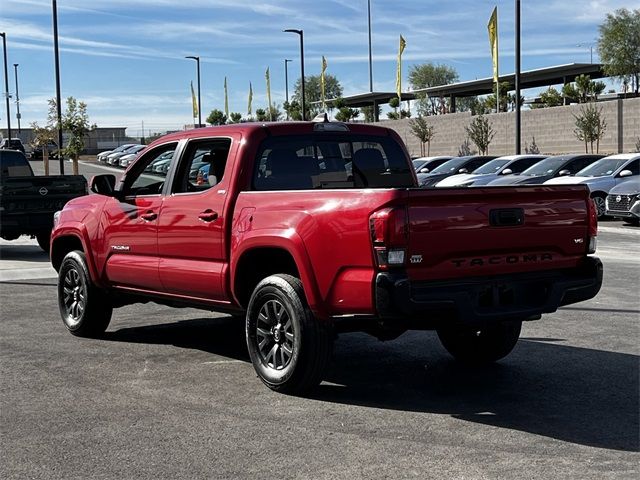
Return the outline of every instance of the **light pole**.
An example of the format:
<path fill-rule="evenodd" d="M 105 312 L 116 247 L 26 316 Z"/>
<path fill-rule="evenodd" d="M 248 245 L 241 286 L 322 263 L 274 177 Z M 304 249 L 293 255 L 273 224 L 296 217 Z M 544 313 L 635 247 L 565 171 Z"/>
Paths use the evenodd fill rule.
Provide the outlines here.
<path fill-rule="evenodd" d="M 371 29 L 371 4 L 370 0 L 368 0 L 368 45 L 369 51 L 368 49 L 369 57 L 369 74 L 370 92 L 373 92 L 373 85 L 372 62 L 372 52 Z"/>
<path fill-rule="evenodd" d="M 284 59 L 285 75 L 285 90 L 286 102 L 288 106 L 289 101 L 288 90 L 288 63 L 293 61 L 289 59 Z M 286 116 L 287 120 L 289 120 L 289 112 L 287 109 Z"/>
<path fill-rule="evenodd" d="M 2 36 L 3 40 L 4 66 L 5 88 L 5 92 L 6 106 L 8 143 L 8 147 L 11 148 L 11 135 L 10 112 L 10 108 L 8 80 L 7 50 L 6 41 L 6 32 L 0 32 L 0 36 Z"/>
<path fill-rule="evenodd" d="M 521 117 L 520 94 L 521 55 L 521 4 L 520 0 L 516 0 L 515 5 L 515 85 L 516 119 L 515 132 L 516 136 L 515 151 L 517 155 L 521 154 Z"/>
<path fill-rule="evenodd" d="M 589 43 L 590 44 L 585 43 L 584 43 L 577 44 L 577 47 L 587 47 L 588 45 L 590 52 L 590 63 L 593 64 L 593 44 Z"/>
<path fill-rule="evenodd" d="M 201 108 L 201 97 L 200 74 L 200 56 L 187 56 L 184 58 L 195 60 L 197 65 L 197 77 L 198 99 L 198 128 L 200 128 L 202 124 L 201 113 L 202 115 Z"/>
<path fill-rule="evenodd" d="M 62 119 L 61 91 L 60 84 L 59 48 L 58 43 L 58 33 L 57 10 L 57 0 L 52 0 L 53 20 L 54 50 L 55 70 L 56 92 L 57 116 L 58 138 L 58 153 L 60 174 L 64 176 L 64 161 L 62 153 L 63 144 Z"/>
<path fill-rule="evenodd" d="M 21 118 L 19 106 L 19 99 L 18 78 L 18 68 L 19 64 L 13 64 L 15 72 L 16 97 L 17 116 L 18 128 L 18 133 L 21 134 Z"/>
<path fill-rule="evenodd" d="M 304 63 L 304 53 L 303 34 L 303 30 L 293 29 L 287 29 L 282 32 L 294 33 L 298 34 L 300 38 L 300 51 L 301 73 L 301 98 L 302 116 L 302 120 L 305 121 L 305 111 L 306 113 L 305 104 L 305 86 Z"/>

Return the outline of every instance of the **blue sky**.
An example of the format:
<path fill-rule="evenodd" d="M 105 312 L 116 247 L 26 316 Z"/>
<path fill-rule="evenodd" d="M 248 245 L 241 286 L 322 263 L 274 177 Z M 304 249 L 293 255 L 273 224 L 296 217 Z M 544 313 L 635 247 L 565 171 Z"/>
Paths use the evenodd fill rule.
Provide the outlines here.
<path fill-rule="evenodd" d="M 203 119 L 214 108 L 224 109 L 223 77 L 228 79 L 230 110 L 246 114 L 249 81 L 254 85 L 254 109 L 267 106 L 264 71 L 270 67 L 272 100 L 281 106 L 285 97 L 283 60 L 289 57 L 289 92 L 300 72 L 298 36 L 281 31 L 286 28 L 304 29 L 306 75 L 319 74 L 322 54 L 328 61 L 327 72 L 337 76 L 347 95 L 369 91 L 367 16 L 367 0 L 187 0 L 183 3 L 175 0 L 58 0 L 62 97 L 73 96 L 87 103 L 90 120 L 100 126 L 127 126 L 129 135 L 139 135 L 144 121 L 145 131 L 167 131 L 191 122 L 189 82 L 196 81 L 195 61 L 183 59 L 187 55 L 201 56 L 202 101 Z M 403 56 L 403 88 L 408 87 L 407 74 L 409 66 L 431 61 L 455 66 L 462 81 L 492 76 L 486 24 L 494 5 L 499 5 L 500 73 L 514 72 L 514 1 L 371 0 L 374 91 L 394 91 L 398 38 L 401 33 L 408 43 Z M 589 63 L 589 44 L 594 44 L 606 13 L 622 7 L 633 8 L 629 1 L 603 0 L 572 2 L 564 0 L 523 0 L 522 4 L 522 70 L 576 62 Z M 0 30 L 7 33 L 11 94 L 15 91 L 13 64 L 19 63 L 19 90 L 23 127 L 34 121 L 45 123 L 48 98 L 55 96 L 51 0 L 0 0 Z M 0 125 L 6 127 L 6 112 L 2 104 Z M 15 107 L 12 103 L 12 128 L 16 128 Z"/>

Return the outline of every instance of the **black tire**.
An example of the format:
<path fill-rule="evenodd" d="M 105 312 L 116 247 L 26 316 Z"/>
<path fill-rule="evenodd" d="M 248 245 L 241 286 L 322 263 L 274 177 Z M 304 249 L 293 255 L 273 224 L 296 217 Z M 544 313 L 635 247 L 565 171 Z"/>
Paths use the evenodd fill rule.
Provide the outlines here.
<path fill-rule="evenodd" d="M 440 329 L 437 331 L 439 339 L 444 347 L 453 357 L 462 362 L 470 364 L 484 364 L 494 362 L 508 355 L 514 348 L 520 335 L 522 322 L 506 322 L 482 329 L 471 328 L 458 326 Z"/>
<path fill-rule="evenodd" d="M 284 393 L 302 393 L 318 385 L 322 380 L 331 356 L 333 341 L 332 329 L 329 325 L 315 319 L 307 305 L 300 280 L 290 275 L 278 274 L 265 278 L 256 286 L 249 303 L 246 319 L 246 337 L 249 354 L 255 370 L 261 380 L 272 390 Z"/>
<path fill-rule="evenodd" d="M 93 285 L 87 267 L 85 254 L 80 251 L 72 251 L 65 256 L 60 267 L 58 279 L 58 303 L 62 319 L 69 332 L 76 336 L 83 337 L 99 337 L 105 332 L 111 319 L 113 308 L 111 303 L 106 296 L 104 292 Z"/>
<path fill-rule="evenodd" d="M 41 232 L 36 235 L 36 239 L 39 246 L 44 252 L 49 253 L 50 253 L 50 242 L 51 232 L 49 231 L 43 231 L 45 232 Z"/>
<path fill-rule="evenodd" d="M 597 218 L 602 219 L 606 217 L 605 213 L 606 211 L 606 195 L 602 193 L 592 193 L 591 197 L 595 204 L 597 213 Z"/>

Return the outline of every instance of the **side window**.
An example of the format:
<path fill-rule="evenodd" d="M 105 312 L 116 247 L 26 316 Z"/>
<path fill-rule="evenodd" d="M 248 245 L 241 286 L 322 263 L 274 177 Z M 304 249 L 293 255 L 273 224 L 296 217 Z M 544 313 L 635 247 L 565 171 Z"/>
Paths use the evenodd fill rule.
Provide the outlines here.
<path fill-rule="evenodd" d="M 513 163 L 509 167 L 513 173 L 518 174 L 542 160 L 542 158 L 524 158 Z"/>
<path fill-rule="evenodd" d="M 176 193 L 185 193 L 205 191 L 221 182 L 224 176 L 231 140 L 226 138 L 191 141 L 188 145 L 179 166 L 171 192 Z"/>
<path fill-rule="evenodd" d="M 626 170 L 630 170 L 631 171 L 633 175 L 639 175 L 640 173 L 640 160 L 634 160 L 624 167 L 622 171 Z"/>
<path fill-rule="evenodd" d="M 561 170 L 569 170 L 572 175 L 581 170 L 596 160 L 591 158 L 588 157 L 584 158 L 579 158 L 572 161 Z"/>
<path fill-rule="evenodd" d="M 126 196 L 159 195 L 162 191 L 167 173 L 169 170 L 177 144 L 173 143 L 158 147 L 146 153 L 136 161 L 133 170 L 129 171 L 124 181 L 123 191 Z"/>

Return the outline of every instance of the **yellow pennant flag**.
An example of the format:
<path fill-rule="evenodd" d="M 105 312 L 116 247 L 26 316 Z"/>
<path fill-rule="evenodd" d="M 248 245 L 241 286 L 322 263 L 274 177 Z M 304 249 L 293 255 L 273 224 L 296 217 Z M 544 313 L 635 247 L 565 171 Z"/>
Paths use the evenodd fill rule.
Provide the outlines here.
<path fill-rule="evenodd" d="M 250 118 L 252 115 L 252 104 L 253 96 L 252 85 L 250 81 L 248 100 L 248 111 L 247 113 Z"/>
<path fill-rule="evenodd" d="M 325 96 L 325 73 L 327 66 L 327 62 L 324 56 L 322 56 L 322 60 L 321 79 L 321 96 L 323 108 L 326 109 Z"/>
<path fill-rule="evenodd" d="M 491 51 L 493 66 L 493 74 L 494 82 L 498 83 L 499 79 L 498 58 L 498 16 L 497 5 L 493 11 L 487 26 L 488 30 Z"/>
<path fill-rule="evenodd" d="M 402 54 L 406 46 L 406 42 L 404 38 L 400 34 L 399 49 L 397 63 L 396 86 L 397 95 L 399 100 L 401 99 L 401 87 L 402 65 Z"/>
<path fill-rule="evenodd" d="M 269 66 L 266 70 L 265 74 L 267 90 L 268 106 L 268 108 L 270 120 L 272 120 L 271 98 L 270 85 L 270 79 Z"/>
<path fill-rule="evenodd" d="M 194 119 L 198 117 L 198 105 L 196 97 L 193 86 L 193 82 L 191 82 L 191 87 L 192 103 L 192 107 L 193 117 Z"/>
<path fill-rule="evenodd" d="M 227 83 L 227 79 L 225 75 L 224 82 L 224 96 L 225 114 L 228 120 L 229 116 L 228 97 Z"/>

